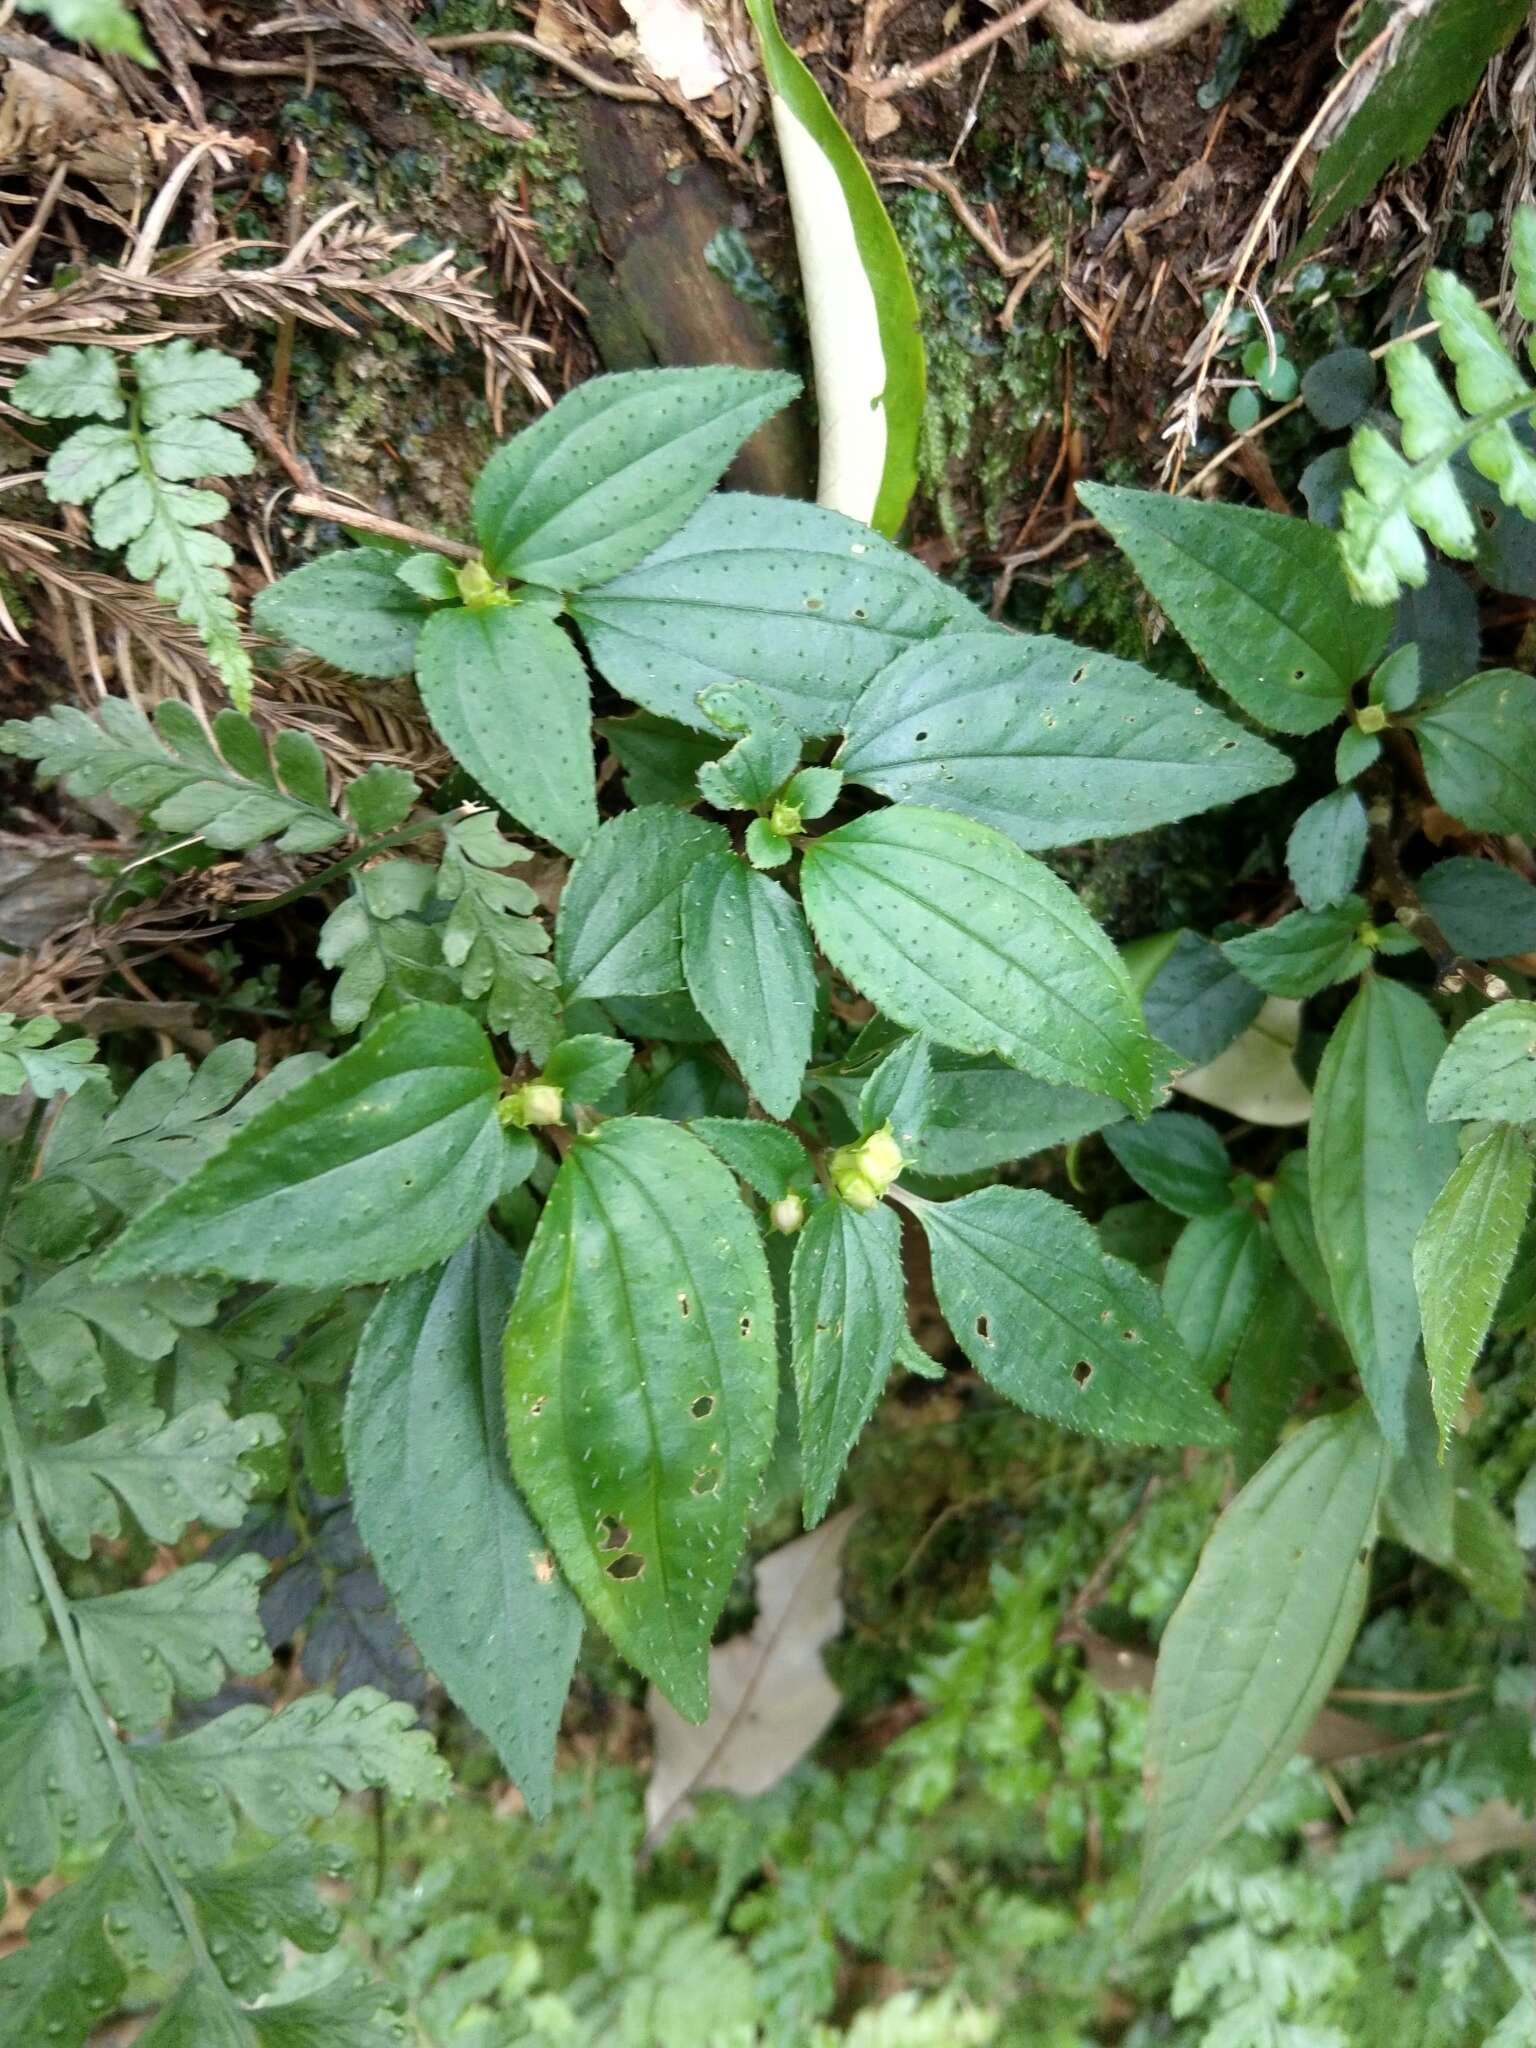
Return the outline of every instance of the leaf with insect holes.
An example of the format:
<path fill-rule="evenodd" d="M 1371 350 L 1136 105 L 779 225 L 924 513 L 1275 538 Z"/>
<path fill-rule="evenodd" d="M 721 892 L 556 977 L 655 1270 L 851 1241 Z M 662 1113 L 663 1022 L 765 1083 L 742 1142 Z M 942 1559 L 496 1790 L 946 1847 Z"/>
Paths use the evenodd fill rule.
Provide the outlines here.
<path fill-rule="evenodd" d="M 1532 1192 L 1532 1163 L 1529 1142 L 1520 1131 L 1503 1124 L 1480 1138 L 1455 1167 L 1425 1218 L 1413 1248 L 1413 1272 L 1422 1322 L 1425 1356 L 1442 1446 L 1455 1428 L 1470 1375 L 1485 1340 L 1517 1252 Z"/>
<path fill-rule="evenodd" d="M 507 1141 L 495 1115 L 501 1075 L 481 1027 L 465 1012 L 423 1003 L 386 1018 L 357 1046 L 253 1116 L 223 1150 L 129 1226 L 102 1260 L 101 1277 L 115 1280 L 150 1273 L 222 1273 L 227 1277 L 315 1287 L 387 1280 L 438 1262 L 469 1237 L 500 1190 Z"/>
<path fill-rule="evenodd" d="M 796 732 L 821 735 L 840 731 L 861 687 L 903 649 L 962 621 L 974 627 L 980 616 L 960 595 L 867 527 L 834 511 L 789 500 L 733 493 L 708 497 L 686 524 L 636 567 L 608 583 L 575 595 L 570 608 L 598 670 L 620 694 L 649 711 L 703 731 L 715 731 L 699 704 L 700 693 L 713 686 L 749 681 L 767 693 Z"/>
<path fill-rule="evenodd" d="M 682 889 L 682 959 L 690 995 L 740 1069 L 749 1090 L 772 1116 L 787 1119 L 797 1104 L 811 1051 L 816 1002 L 814 959 L 802 912 L 779 884 L 726 851 L 708 854 L 690 870 Z"/>
<path fill-rule="evenodd" d="M 707 1646 L 743 1546 L 748 1512 L 772 1445 L 778 1397 L 773 1299 L 758 1233 L 725 1166 L 681 1128 L 647 1117 L 613 1119 L 572 1146 L 541 1214 L 505 1335 L 508 1431 L 513 1473 L 573 1588 L 622 1653 L 661 1688 L 688 1720 L 707 1713 Z"/>
<path fill-rule="evenodd" d="M 839 765 L 847 777 L 894 800 L 962 812 L 1005 833 L 1028 851 L 1148 829 L 1276 785 L 1292 773 L 1288 759 L 1187 692 L 1137 666 L 1048 637 L 950 632 L 934 646 L 913 649 L 876 675 L 853 706 Z"/>
<path fill-rule="evenodd" d="M 1428 1092 L 1428 1115 L 1434 1123 L 1491 1119 L 1518 1124 L 1536 1121 L 1536 1002 L 1510 999 L 1491 1006 L 1465 1023 L 1438 1060 Z"/>
<path fill-rule="evenodd" d="M 1083 486 L 1079 496 L 1124 550 L 1148 590 L 1217 681 L 1255 720 L 1286 733 L 1308 733 L 1331 723 L 1346 710 L 1351 685 L 1374 666 L 1386 644 L 1391 621 L 1353 601 L 1332 535 L 1311 523 L 1267 511 L 1095 484 Z"/>
<path fill-rule="evenodd" d="M 462 768 L 519 823 L 571 855 L 581 852 L 597 826 L 588 683 L 580 658 L 565 631 L 541 609 L 523 604 L 494 606 L 481 610 L 456 607 L 437 610 L 425 624 L 416 651 L 416 676 L 425 708 L 438 734 Z"/>
<path fill-rule="evenodd" d="M 882 1205 L 860 1214 L 841 1200 L 828 1199 L 814 1210 L 795 1239 L 790 1289 L 791 1348 L 799 1417 L 806 1527 L 814 1527 L 826 1513 L 848 1459 L 883 1390 L 906 1326 L 900 1226 L 894 1211 Z"/>
<path fill-rule="evenodd" d="M 394 1283 L 373 1312 L 353 1367 L 346 1413 L 347 1468 L 360 1528 L 401 1619 L 454 1700 L 490 1740 L 536 1816 L 547 1814 L 552 1793 L 555 1738 L 580 1639 L 582 1618 L 506 1468 L 500 1340 L 517 1285 L 518 1260 L 493 1232 L 484 1228 L 444 1266 Z"/>
<path fill-rule="evenodd" d="M 1195 1868 L 1260 1799 L 1294 1753 L 1330 1689 L 1363 1614 L 1387 1449 L 1366 1407 L 1311 1421 L 1283 1445 L 1227 1508 L 1206 1544 L 1195 1576 L 1162 1637 L 1153 1688 L 1144 1767 L 1148 1816 L 1138 1921 L 1144 1928 L 1171 1903 Z"/>
<path fill-rule="evenodd" d="M 1368 1398 L 1390 1448 L 1400 1450 L 1405 1442 L 1407 1389 L 1421 1332 L 1412 1269 L 1413 1246 L 1422 1222 L 1456 1163 L 1457 1146 L 1452 1132 L 1430 1122 L 1425 1097 L 1445 1044 L 1440 1023 L 1424 999 L 1400 984 L 1369 975 L 1333 1033 L 1320 1064 L 1308 1151 L 1313 1218 L 1341 1327 L 1350 1345 Z"/>
<path fill-rule="evenodd" d="M 355 676 L 383 678 L 410 674 L 421 632 L 432 606 L 400 578 L 400 557 L 390 549 L 365 547 L 331 553 L 294 570 L 260 592 L 251 603 L 252 622 L 258 631 L 300 648 Z"/>
<path fill-rule="evenodd" d="M 938 1302 L 962 1350 L 983 1377 L 1022 1408 L 1069 1428 L 1123 1443 L 1223 1445 L 1230 1440 L 1230 1426 L 1204 1387 L 1180 1338 L 1165 1315 L 1156 1288 L 1130 1266 L 1105 1255 L 1091 1226 L 1074 1209 L 1041 1191 L 994 1186 L 945 1204 L 924 1202 L 917 1212 L 929 1243 Z"/>
<path fill-rule="evenodd" d="M 851 983 L 894 1021 L 966 1053 L 994 1052 L 1041 1078 L 1110 1095 L 1141 1113 L 1158 1101 L 1162 1069 L 1119 955 L 1070 890 L 1051 871 L 992 828 L 944 811 L 895 807 L 866 815 L 813 841 L 802 860 L 801 881 L 806 914 L 822 950 Z"/>
<path fill-rule="evenodd" d="M 604 583 L 640 562 L 684 525 L 751 434 L 799 393 L 799 379 L 782 372 L 722 366 L 629 372 L 592 378 L 564 395 L 551 411 L 495 451 L 475 484 L 472 507 L 476 533 L 492 575 L 569 592 Z"/>

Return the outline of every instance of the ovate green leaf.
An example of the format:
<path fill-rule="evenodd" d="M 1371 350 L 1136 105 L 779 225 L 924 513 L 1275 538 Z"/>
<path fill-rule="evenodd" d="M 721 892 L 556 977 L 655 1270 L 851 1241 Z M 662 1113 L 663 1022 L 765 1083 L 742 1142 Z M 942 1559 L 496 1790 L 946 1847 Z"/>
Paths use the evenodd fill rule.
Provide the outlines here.
<path fill-rule="evenodd" d="M 1197 1216 L 1185 1226 L 1170 1256 L 1162 1287 L 1165 1310 L 1190 1352 L 1202 1384 L 1214 1386 L 1224 1377 L 1247 1338 L 1278 1257 L 1268 1231 L 1251 1211 L 1230 1206 L 1222 1213 Z"/>
<path fill-rule="evenodd" d="M 1536 835 L 1536 678 L 1505 668 L 1475 676 L 1415 716 L 1412 722 L 1436 803 L 1461 822 L 1477 831 Z"/>
<path fill-rule="evenodd" d="M 1509 999 L 1490 1006 L 1463 1025 L 1438 1061 L 1428 1092 L 1428 1114 L 1434 1122 L 1492 1120 L 1514 1123 L 1536 1122 L 1536 1002 Z"/>
<path fill-rule="evenodd" d="M 475 527 L 491 574 L 569 592 L 607 581 L 636 564 L 682 525 L 716 483 L 744 441 L 797 394 L 799 380 L 785 373 L 724 366 L 624 373 L 593 378 L 566 394 L 549 412 L 495 452 L 475 483 L 472 508 Z"/>
<path fill-rule="evenodd" d="M 581 1617 L 507 1471 L 500 1340 L 516 1287 L 518 1261 L 494 1233 L 484 1228 L 443 1267 L 394 1283 L 369 1320 L 352 1374 L 346 1413 L 347 1467 L 358 1524 L 401 1620 L 454 1699 L 490 1740 L 536 1815 L 547 1813 L 552 1789 L 555 1738 L 580 1639 Z"/>
<path fill-rule="evenodd" d="M 440 738 L 468 774 L 519 823 L 569 854 L 579 853 L 596 830 L 595 773 L 591 746 L 589 693 L 585 670 L 569 637 L 544 610 L 526 603 L 475 610 L 457 606 L 436 611 L 424 626 L 416 652 L 416 674 L 424 705 Z"/>
<path fill-rule="evenodd" d="M 1308 1153 L 1313 1217 L 1339 1319 L 1386 1440 L 1395 1452 L 1405 1443 L 1405 1397 L 1420 1331 L 1411 1253 L 1420 1225 L 1457 1161 L 1454 1136 L 1428 1121 L 1426 1091 L 1445 1044 L 1440 1025 L 1427 1003 L 1409 989 L 1373 975 L 1367 978 L 1332 1035 L 1319 1070 Z"/>
<path fill-rule="evenodd" d="M 833 1198 L 814 1210 L 795 1240 L 791 1281 L 792 1356 L 798 1402 L 806 1526 L 813 1527 L 827 1511 L 849 1456 L 885 1385 L 906 1321 L 899 1220 L 893 1210 L 882 1205 L 862 1214 Z"/>
<path fill-rule="evenodd" d="M 774 1117 L 788 1118 L 798 1101 L 812 1046 L 816 991 L 812 949 L 801 911 L 779 884 L 726 851 L 707 854 L 689 872 L 682 891 L 683 966 L 690 995 L 741 1071 L 751 1093 Z"/>
<path fill-rule="evenodd" d="M 1470 1374 L 1486 1338 L 1517 1250 L 1531 1196 L 1532 1166 L 1529 1144 L 1521 1132 L 1506 1125 L 1492 1130 L 1474 1144 L 1453 1171 L 1424 1220 L 1413 1249 L 1413 1268 L 1435 1415 L 1444 1444 L 1455 1427 Z"/>
<path fill-rule="evenodd" d="M 1065 884 L 1002 835 L 970 820 L 932 809 L 897 807 L 867 815 L 812 842 L 801 866 L 803 901 L 817 940 L 831 961 L 892 1020 L 967 1053 L 995 1052 L 1044 1079 L 1108 1094 L 1140 1113 L 1152 1108 L 1160 1093 L 1157 1059 L 1120 957 Z"/>
<path fill-rule="evenodd" d="M 506 1337 L 508 1428 L 514 1474 L 575 1590 L 621 1651 L 694 1720 L 707 1712 L 706 1664 L 709 1638 L 742 1549 L 748 1509 L 771 1448 L 777 1403 L 773 1300 L 759 1238 L 727 1168 L 683 1129 L 648 1118 L 613 1119 L 573 1146 L 555 1181 L 530 1249 Z"/>
<path fill-rule="evenodd" d="M 251 602 L 252 623 L 259 631 L 299 647 L 349 673 L 369 677 L 409 675 L 423 624 L 430 615 L 430 606 L 398 577 L 400 556 L 384 548 L 357 548 L 328 555 L 294 570 L 259 593 Z"/>
<path fill-rule="evenodd" d="M 1343 901 L 1354 889 L 1367 842 L 1368 830 L 1364 806 L 1355 790 L 1346 786 L 1314 802 L 1300 815 L 1289 837 L 1286 854 L 1287 869 L 1305 908 L 1312 911 L 1324 910 Z"/>
<path fill-rule="evenodd" d="M 1144 1764 L 1148 1810 L 1140 1914 L 1144 1925 L 1170 1904 L 1199 1861 L 1242 1820 L 1294 1754 L 1327 1693 L 1362 1618 L 1386 1447 L 1366 1408 L 1310 1422 L 1284 1445 L 1232 1502 L 1205 1547 L 1194 1579 L 1164 1633 L 1157 1662 Z"/>
<path fill-rule="evenodd" d="M 1348 896 L 1330 909 L 1294 911 L 1270 926 L 1224 942 L 1222 951 L 1252 983 L 1270 995 L 1304 997 L 1359 973 L 1371 962 L 1372 950 L 1360 937 L 1361 926 L 1371 926 L 1367 905 L 1359 896 Z"/>
<path fill-rule="evenodd" d="M 626 575 L 576 597 L 570 608 L 599 670 L 619 693 L 650 710 L 701 730 L 713 730 L 697 699 L 705 688 L 747 680 L 766 691 L 796 731 L 824 735 L 841 730 L 860 687 L 907 646 L 962 620 L 974 624 L 979 616 L 959 595 L 867 527 L 828 509 L 785 500 L 734 493 L 708 498 L 682 530 Z"/>
<path fill-rule="evenodd" d="M 1132 1268 L 1104 1254 L 1090 1225 L 1073 1208 L 1039 1191 L 994 1186 L 950 1203 L 923 1203 L 918 1213 L 929 1242 L 937 1299 L 959 1345 L 979 1372 L 1017 1405 L 1060 1424 L 1118 1442 L 1221 1445 L 1231 1438 L 1227 1420 L 1210 1397 L 1150 1282 Z"/>
<path fill-rule="evenodd" d="M 656 804 L 627 812 L 605 823 L 572 868 L 560 901 L 555 942 L 556 962 L 568 996 L 663 995 L 684 989 L 681 908 L 684 883 L 696 864 L 730 846 L 722 826 Z"/>
<path fill-rule="evenodd" d="M 1374 665 L 1386 645 L 1391 619 L 1353 601 L 1332 536 L 1319 526 L 1272 512 L 1100 485 L 1083 486 L 1082 500 L 1122 547 L 1156 601 L 1215 678 L 1252 717 L 1285 733 L 1318 731 L 1343 713 L 1351 685 Z"/>
<path fill-rule="evenodd" d="M 1157 1201 L 1185 1217 L 1216 1214 L 1230 1208 L 1232 1168 L 1223 1142 L 1213 1127 L 1198 1116 L 1165 1110 L 1140 1123 L 1126 1121 L 1109 1127 L 1104 1141 L 1128 1174 Z"/>
<path fill-rule="evenodd" d="M 898 801 L 958 811 L 995 827 L 1029 850 L 1148 829 L 1280 783 L 1292 772 L 1287 758 L 1187 692 L 1137 666 L 1048 637 L 955 632 L 900 657 L 868 684 L 851 711 L 846 748 L 837 758 L 846 776 Z"/>
<path fill-rule="evenodd" d="M 501 1077 L 481 1027 L 465 1012 L 423 1004 L 388 1017 L 358 1046 L 254 1115 L 222 1151 L 128 1227 L 101 1263 L 103 1277 L 118 1279 L 153 1272 L 209 1273 L 313 1287 L 389 1279 L 441 1260 L 469 1237 L 500 1190 L 505 1139 L 494 1113 Z"/>

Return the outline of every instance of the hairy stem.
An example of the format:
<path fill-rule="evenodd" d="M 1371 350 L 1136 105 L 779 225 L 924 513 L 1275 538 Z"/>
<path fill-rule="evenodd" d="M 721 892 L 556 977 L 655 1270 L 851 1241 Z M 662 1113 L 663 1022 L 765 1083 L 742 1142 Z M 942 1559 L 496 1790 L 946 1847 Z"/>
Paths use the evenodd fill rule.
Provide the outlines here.
<path fill-rule="evenodd" d="M 1508 998 L 1512 991 L 1502 979 L 1458 953 L 1422 901 L 1402 865 L 1393 835 L 1394 810 L 1389 773 L 1374 773 L 1367 786 L 1367 823 L 1377 892 L 1392 905 L 1397 922 L 1422 946 L 1434 964 L 1437 985 L 1447 992 L 1465 983 L 1493 1002 Z"/>

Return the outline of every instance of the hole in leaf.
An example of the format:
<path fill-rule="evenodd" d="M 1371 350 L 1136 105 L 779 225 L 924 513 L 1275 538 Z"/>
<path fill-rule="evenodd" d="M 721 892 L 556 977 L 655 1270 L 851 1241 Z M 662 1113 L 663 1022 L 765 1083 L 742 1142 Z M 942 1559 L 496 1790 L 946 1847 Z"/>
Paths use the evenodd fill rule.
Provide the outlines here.
<path fill-rule="evenodd" d="M 599 1549 L 606 1552 L 621 1551 L 626 1549 L 631 1539 L 631 1531 L 617 1516 L 605 1515 L 599 1521 L 600 1542 Z"/>
<path fill-rule="evenodd" d="M 740 1334 L 745 1339 L 751 1336 L 753 1325 L 751 1314 L 744 1314 L 740 1320 Z"/>
<path fill-rule="evenodd" d="M 1069 677 L 1069 685 L 1078 686 L 1085 680 L 1088 672 L 1086 666 L 1081 666 Z"/>
<path fill-rule="evenodd" d="M 722 1475 L 719 1466 L 705 1466 L 698 1471 L 691 1484 L 691 1491 L 696 1496 L 710 1495 L 718 1491 Z"/>
<path fill-rule="evenodd" d="M 922 730 L 917 732 L 913 735 L 914 743 L 919 744 L 926 742 L 929 736 L 927 730 Z"/>
<path fill-rule="evenodd" d="M 705 1419 L 712 1413 L 715 1403 L 713 1395 L 705 1393 L 696 1398 L 691 1405 L 690 1412 L 695 1419 Z"/>
<path fill-rule="evenodd" d="M 606 1567 L 607 1575 L 618 1581 L 629 1581 L 639 1578 L 644 1572 L 646 1560 L 642 1554 L 631 1552 L 616 1558 Z"/>
<path fill-rule="evenodd" d="M 1072 1370 L 1072 1376 L 1076 1384 L 1080 1387 L 1086 1386 L 1093 1376 L 1093 1366 L 1088 1360 L 1079 1360 Z"/>
<path fill-rule="evenodd" d="M 1133 1329 L 1127 1328 L 1122 1330 L 1122 1340 L 1129 1342 L 1133 1342 L 1138 1341 L 1138 1333 Z"/>
<path fill-rule="evenodd" d="M 530 1418 L 536 1418 L 543 1412 L 547 1396 L 540 1395 L 529 1404 L 528 1411 Z"/>
<path fill-rule="evenodd" d="M 540 1584 L 549 1584 L 555 1576 L 555 1561 L 551 1552 L 546 1551 L 530 1553 L 530 1560 L 536 1581 Z"/>
<path fill-rule="evenodd" d="M 989 1340 L 990 1334 L 990 1328 L 989 1319 L 984 1313 L 976 1318 L 975 1327 L 976 1335 L 984 1342 Z"/>
<path fill-rule="evenodd" d="M 677 1297 L 682 1315 L 685 1319 L 689 1317 L 691 1313 L 690 1303 L 687 1293 L 680 1291 Z"/>
<path fill-rule="evenodd" d="M 1306 677 L 1306 672 L 1304 668 L 1299 667 L 1294 669 L 1292 678 L 1295 682 L 1300 683 L 1304 681 Z"/>

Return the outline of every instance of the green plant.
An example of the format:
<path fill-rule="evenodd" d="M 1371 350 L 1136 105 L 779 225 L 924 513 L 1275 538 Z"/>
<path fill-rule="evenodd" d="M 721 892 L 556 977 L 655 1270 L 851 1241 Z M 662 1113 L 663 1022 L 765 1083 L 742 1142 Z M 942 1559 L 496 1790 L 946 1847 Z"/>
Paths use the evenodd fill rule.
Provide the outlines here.
<path fill-rule="evenodd" d="M 1084 487 L 1162 608 L 1250 720 L 1296 736 L 1341 723 L 1339 786 L 1296 819 L 1288 856 L 1305 909 L 1248 934 L 1161 933 L 1121 953 L 1040 854 L 1173 821 L 1285 781 L 1288 757 L 1203 697 L 1129 662 L 997 628 L 872 531 L 825 509 L 712 491 L 739 443 L 793 393 L 784 376 L 719 369 L 597 378 L 491 457 L 472 496 L 477 548 L 349 548 L 291 572 L 256 601 L 257 626 L 363 676 L 413 674 L 438 735 L 489 803 L 567 857 L 549 969 L 534 894 L 502 871 L 522 858 L 483 809 L 422 810 L 408 777 L 372 770 L 334 803 L 315 751 L 226 712 L 208 742 L 187 712 L 64 714 L 5 728 L 5 744 L 82 791 L 108 789 L 166 831 L 222 846 L 348 851 L 268 904 L 339 890 L 318 937 L 351 1051 L 279 1070 L 235 1108 L 182 1080 L 167 1171 L 70 1251 L 91 1264 L 44 1303 L 88 1337 L 29 1336 L 25 1295 L 14 1349 L 70 1426 L 115 1390 L 88 1355 L 90 1287 L 146 1301 L 166 1330 L 206 1326 L 241 1285 L 296 1291 L 329 1310 L 342 1290 L 385 1286 L 358 1344 L 344 1416 L 345 1466 L 364 1538 L 425 1659 L 494 1744 L 536 1816 L 550 1811 L 553 1743 L 585 1612 L 688 1719 L 706 1718 L 708 1653 L 768 1471 L 781 1472 L 788 1367 L 808 1522 L 826 1513 L 893 1365 L 935 1371 L 908 1331 L 902 1228 L 922 1233 L 943 1318 L 982 1382 L 1030 1416 L 1115 1444 L 1230 1450 L 1243 1480 L 1168 1631 L 1149 1728 L 1150 1819 L 1144 1914 L 1158 1913 L 1278 1779 L 1350 1649 L 1380 1525 L 1505 1612 L 1522 1597 L 1518 1553 L 1486 1494 L 1440 1446 L 1516 1251 L 1528 1104 L 1506 1041 L 1486 1045 L 1471 1088 L 1512 1067 L 1501 1132 L 1460 1181 L 1450 1123 L 1484 1019 L 1452 1046 L 1407 956 L 1500 998 L 1508 986 L 1450 949 L 1397 860 L 1392 761 L 1416 743 L 1435 794 L 1471 826 L 1531 832 L 1536 810 L 1513 747 L 1489 757 L 1488 720 L 1517 737 L 1536 721 L 1536 683 L 1499 671 L 1420 704 L 1414 651 L 1386 655 L 1389 620 L 1351 597 L 1334 536 L 1276 515 Z M 1080 1206 L 999 1169 L 1094 1133 L 1153 1202 L 1097 1231 Z M 62 1111 L 25 1198 L 108 1141 L 75 1134 L 95 1083 Z M 321 1465 L 334 1441 L 336 1379 L 316 1372 L 299 1398 Z M 1291 1058 L 1307 998 L 1327 1035 L 1311 1099 Z M 1471 1277 L 1456 1246 L 1496 1207 L 1501 1225 Z M 806 1948 L 807 1992 L 801 2028 L 827 2009 L 824 1970 Z M 594 730 L 623 770 L 630 807 L 593 759 Z M 640 709 L 591 719 L 593 680 Z M 60 1228 L 113 1187 L 88 1173 Z M 1235 1122 L 1165 1109 L 1171 1085 Z M 435 864 L 403 850 L 439 835 Z M 1307 1146 L 1282 1136 L 1311 1109 Z"/>
<path fill-rule="evenodd" d="M 235 557 L 227 542 L 207 530 L 229 510 L 220 492 L 194 486 L 195 480 L 245 476 L 255 461 L 248 442 L 213 416 L 250 398 L 259 386 L 253 373 L 228 354 L 180 339 L 138 349 L 125 359 L 131 373 L 126 390 L 119 357 L 105 347 L 54 346 L 30 365 L 11 387 L 15 404 L 38 420 L 89 420 L 71 431 L 51 454 L 43 476 L 48 497 L 56 504 L 90 506 L 93 539 L 103 551 L 123 551 L 128 574 L 147 584 L 198 634 L 238 707 L 248 708 L 253 678 L 226 574 Z M 98 4 L 89 16 L 98 28 L 117 17 L 138 35 L 133 16 Z M 137 55 L 131 39 L 109 45 Z"/>

